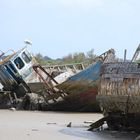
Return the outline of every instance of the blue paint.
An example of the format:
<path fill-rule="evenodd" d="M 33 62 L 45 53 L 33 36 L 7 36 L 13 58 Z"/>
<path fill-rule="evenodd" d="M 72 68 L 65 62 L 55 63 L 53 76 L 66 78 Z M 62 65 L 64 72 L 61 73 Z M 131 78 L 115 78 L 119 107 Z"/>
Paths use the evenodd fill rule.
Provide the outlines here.
<path fill-rule="evenodd" d="M 94 81 L 99 79 L 100 74 L 100 70 L 102 63 L 101 61 L 97 61 L 96 63 L 92 65 L 88 68 L 73 76 L 68 79 L 67 81 L 74 81 L 89 80 L 94 80 Z"/>

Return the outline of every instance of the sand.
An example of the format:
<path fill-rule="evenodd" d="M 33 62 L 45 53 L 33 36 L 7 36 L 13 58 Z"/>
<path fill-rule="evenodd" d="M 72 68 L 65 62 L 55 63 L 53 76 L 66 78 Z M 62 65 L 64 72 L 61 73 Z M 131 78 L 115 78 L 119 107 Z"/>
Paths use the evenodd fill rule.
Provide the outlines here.
<path fill-rule="evenodd" d="M 102 114 L 90 113 L 73 113 L 53 112 L 44 112 L 18 111 L 4 110 L 0 110 L 0 140 L 52 140 L 131 140 L 135 139 L 136 135 L 137 134 L 122 132 L 123 133 L 112 131 L 113 132 L 103 131 L 99 131 L 91 132 L 87 131 L 87 129 L 90 123 L 91 122 L 95 121 L 102 117 Z M 71 127 L 67 127 L 67 126 L 71 121 Z"/>

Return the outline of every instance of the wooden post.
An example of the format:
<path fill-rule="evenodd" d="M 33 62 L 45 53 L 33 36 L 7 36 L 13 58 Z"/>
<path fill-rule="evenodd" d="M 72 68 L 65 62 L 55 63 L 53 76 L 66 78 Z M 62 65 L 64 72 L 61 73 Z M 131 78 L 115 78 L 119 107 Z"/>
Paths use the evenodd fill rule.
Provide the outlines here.
<path fill-rule="evenodd" d="M 127 50 L 125 48 L 124 53 L 124 62 L 126 62 L 126 60 Z"/>

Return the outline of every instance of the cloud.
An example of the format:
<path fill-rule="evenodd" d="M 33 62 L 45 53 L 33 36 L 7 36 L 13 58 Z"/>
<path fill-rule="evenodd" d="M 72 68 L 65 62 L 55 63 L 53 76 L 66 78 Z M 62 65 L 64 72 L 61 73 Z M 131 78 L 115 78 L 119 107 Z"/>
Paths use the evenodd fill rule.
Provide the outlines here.
<path fill-rule="evenodd" d="M 102 5 L 102 0 L 58 0 L 60 1 L 60 5 L 61 4 L 64 6 L 71 7 L 75 7 L 88 8 L 92 8 L 97 7 L 101 5 Z"/>

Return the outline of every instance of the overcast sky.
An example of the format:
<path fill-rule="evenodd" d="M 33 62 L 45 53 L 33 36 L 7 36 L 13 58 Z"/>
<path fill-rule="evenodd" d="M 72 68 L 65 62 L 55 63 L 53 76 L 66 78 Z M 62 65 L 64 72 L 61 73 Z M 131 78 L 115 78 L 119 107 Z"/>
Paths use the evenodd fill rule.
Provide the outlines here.
<path fill-rule="evenodd" d="M 77 52 L 86 52 L 94 48 L 95 53 L 98 55 L 111 48 L 115 49 L 118 56 L 123 57 L 124 48 L 128 50 L 127 56 L 130 60 L 134 52 L 140 42 L 140 0 L 0 0 L 0 50 L 6 51 L 11 48 L 15 50 L 22 48 L 24 46 L 23 42 L 26 38 L 32 40 L 33 44 L 31 50 L 35 53 L 39 52 L 52 58 L 60 58 L 70 53 Z"/>

